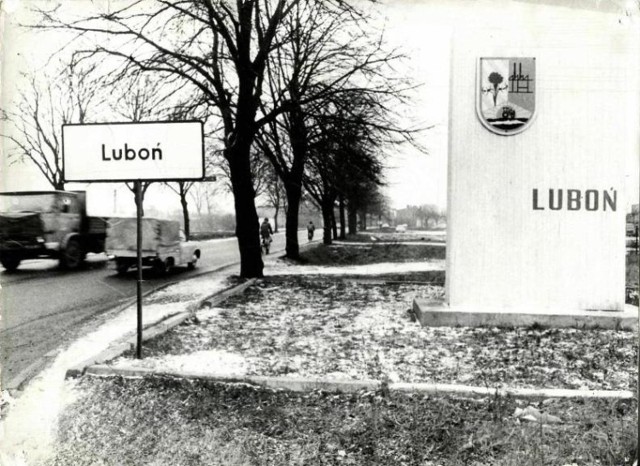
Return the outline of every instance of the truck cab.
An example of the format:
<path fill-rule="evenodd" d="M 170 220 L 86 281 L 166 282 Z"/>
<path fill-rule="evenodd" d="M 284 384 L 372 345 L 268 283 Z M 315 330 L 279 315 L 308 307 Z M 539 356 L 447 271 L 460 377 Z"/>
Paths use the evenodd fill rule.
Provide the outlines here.
<path fill-rule="evenodd" d="M 0 262 L 7 271 L 11 272 L 19 266 L 22 260 L 45 257 L 59 259 L 61 267 L 74 269 L 80 266 L 88 252 L 103 252 L 104 246 L 106 220 L 95 217 L 87 217 L 86 212 L 86 198 L 84 192 L 48 191 L 29 191 L 27 192 L 10 192 L 0 193 Z"/>

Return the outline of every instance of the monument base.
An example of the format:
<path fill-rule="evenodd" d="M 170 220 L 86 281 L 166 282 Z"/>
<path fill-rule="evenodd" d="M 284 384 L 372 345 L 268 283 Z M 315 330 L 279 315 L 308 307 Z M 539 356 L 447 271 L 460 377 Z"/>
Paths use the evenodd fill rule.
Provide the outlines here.
<path fill-rule="evenodd" d="M 610 329 L 621 330 L 636 330 L 638 325 L 638 307 L 626 305 L 624 311 L 554 310 L 543 310 L 537 311 L 510 309 L 506 310 L 496 309 L 451 308 L 443 302 L 415 299 L 413 303 L 413 312 L 422 326 L 435 327 L 527 327 L 535 325 L 546 328 Z"/>

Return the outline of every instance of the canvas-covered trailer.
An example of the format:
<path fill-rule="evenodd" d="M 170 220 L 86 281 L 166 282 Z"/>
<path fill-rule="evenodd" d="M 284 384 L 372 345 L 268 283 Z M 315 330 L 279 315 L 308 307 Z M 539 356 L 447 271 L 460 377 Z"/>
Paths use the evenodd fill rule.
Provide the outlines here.
<path fill-rule="evenodd" d="M 151 218 L 141 218 L 142 241 L 141 252 L 143 266 L 151 266 L 158 272 L 164 272 L 171 267 L 185 265 L 189 268 L 194 268 L 201 254 L 198 243 L 186 241 L 178 222 Z M 111 218 L 107 229 L 106 246 L 106 253 L 115 260 L 117 272 L 122 274 L 137 264 L 137 218 Z"/>

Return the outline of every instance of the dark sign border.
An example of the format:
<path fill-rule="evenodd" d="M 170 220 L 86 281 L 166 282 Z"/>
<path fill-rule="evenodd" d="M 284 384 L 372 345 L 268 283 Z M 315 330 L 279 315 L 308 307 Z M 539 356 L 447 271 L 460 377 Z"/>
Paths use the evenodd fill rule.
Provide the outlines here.
<path fill-rule="evenodd" d="M 192 120 L 151 121 L 133 122 L 118 122 L 80 123 L 62 124 L 62 179 L 64 183 L 122 183 L 138 181 L 163 182 L 178 181 L 201 181 L 205 179 L 205 158 L 204 135 L 204 123 L 200 120 Z M 78 179 L 68 180 L 65 175 L 66 162 L 65 158 L 64 127 L 81 126 L 107 126 L 114 125 L 169 124 L 172 123 L 200 123 L 201 141 L 202 167 L 202 176 L 193 178 L 143 178 L 121 179 L 101 179 L 97 180 L 87 179 Z"/>

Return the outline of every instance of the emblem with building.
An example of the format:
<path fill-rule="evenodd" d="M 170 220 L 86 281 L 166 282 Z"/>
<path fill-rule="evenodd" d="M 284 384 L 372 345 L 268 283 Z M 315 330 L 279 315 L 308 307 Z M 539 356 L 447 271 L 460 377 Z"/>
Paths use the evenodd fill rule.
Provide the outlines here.
<path fill-rule="evenodd" d="M 526 129 L 533 120 L 535 112 L 535 58 L 530 57 L 522 58 L 514 57 L 510 58 L 480 58 L 479 65 L 479 72 L 478 113 L 481 120 L 488 129 L 498 134 L 505 135 L 516 134 Z"/>

